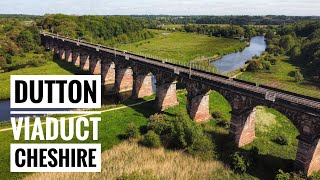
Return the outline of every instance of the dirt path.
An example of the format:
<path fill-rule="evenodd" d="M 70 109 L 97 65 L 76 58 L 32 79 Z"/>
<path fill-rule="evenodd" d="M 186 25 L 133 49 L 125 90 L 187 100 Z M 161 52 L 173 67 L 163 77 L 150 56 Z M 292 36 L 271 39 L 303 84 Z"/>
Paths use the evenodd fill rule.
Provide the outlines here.
<path fill-rule="evenodd" d="M 127 108 L 130 107 L 132 107 L 140 105 L 146 103 L 150 101 L 151 101 L 153 100 L 148 100 L 146 101 L 140 102 L 128 105 L 129 106 L 123 105 L 124 106 L 114 108 L 101 111 L 100 112 L 102 113 L 112 111 L 114 111 Z M 81 115 L 70 117 L 67 119 L 72 118 L 76 118 L 83 117 L 91 115 L 92 114 L 84 114 L 86 115 Z M 5 129 L 0 129 L 0 132 L 3 132 L 8 131 L 13 129 L 11 128 L 3 128 Z M 32 124 L 29 125 L 30 127 L 34 125 Z M 47 124 L 44 122 L 42 123 L 40 124 Z M 22 126 L 23 128 L 26 126 Z M 97 112 L 99 112 L 98 110 Z"/>

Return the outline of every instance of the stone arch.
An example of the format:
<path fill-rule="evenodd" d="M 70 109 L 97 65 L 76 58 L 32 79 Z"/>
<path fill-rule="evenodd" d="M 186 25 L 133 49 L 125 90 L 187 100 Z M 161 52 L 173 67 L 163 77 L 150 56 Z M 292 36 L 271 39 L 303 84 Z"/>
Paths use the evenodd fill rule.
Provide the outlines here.
<path fill-rule="evenodd" d="M 101 72 L 102 84 L 104 87 L 104 92 L 106 95 L 111 94 L 113 94 L 115 90 L 114 88 L 115 86 L 115 80 L 116 76 L 115 63 L 112 58 L 113 57 L 106 56 L 102 56 Z"/>
<path fill-rule="evenodd" d="M 187 94 L 187 111 L 189 115 L 194 121 L 199 122 L 204 122 L 210 120 L 212 117 L 210 113 L 209 103 L 209 97 L 210 87 L 202 83 L 187 79 L 188 80 L 183 80 L 181 81 L 185 81 L 186 89 L 188 93 Z"/>
<path fill-rule="evenodd" d="M 89 66 L 89 70 L 90 74 L 96 75 L 100 75 L 101 73 L 101 57 L 99 55 L 92 53 L 90 55 L 89 61 L 90 60 Z"/>
<path fill-rule="evenodd" d="M 115 61 L 115 91 L 118 93 L 127 92 L 132 91 L 133 87 L 133 68 L 132 68 L 134 64 L 128 61 L 127 61 L 122 57 L 116 57 Z"/>
<path fill-rule="evenodd" d="M 147 96 L 151 96 L 153 93 L 153 74 L 148 67 L 136 64 L 133 67 L 133 90 L 132 97 L 135 98 L 142 98 Z"/>
<path fill-rule="evenodd" d="M 155 107 L 157 110 L 162 111 L 171 107 L 173 107 L 179 104 L 178 100 L 177 99 L 176 90 L 177 76 L 171 73 L 167 73 L 163 71 L 159 70 L 154 70 L 153 73 L 156 80 L 156 94 Z"/>
<path fill-rule="evenodd" d="M 64 49 L 67 49 L 63 46 L 62 45 L 59 49 L 58 55 L 59 53 L 59 57 L 61 60 L 65 60 L 66 58 L 66 50 Z"/>
<path fill-rule="evenodd" d="M 76 66 L 80 66 L 80 51 L 79 50 L 74 48 L 72 51 L 72 64 Z"/>
<path fill-rule="evenodd" d="M 232 105 L 231 118 L 231 122 L 229 134 L 235 141 L 238 147 L 240 147 L 252 143 L 256 137 L 256 106 L 263 106 L 277 110 L 278 112 L 287 117 L 292 124 L 297 129 L 299 133 L 298 140 L 298 147 L 295 160 L 295 169 L 303 172 L 308 175 L 316 171 L 320 171 L 320 143 L 319 139 L 320 135 L 320 116 L 297 109 L 290 108 L 276 103 L 265 100 L 260 100 L 236 93 L 235 92 L 220 90 L 220 92 L 228 101 Z"/>
<path fill-rule="evenodd" d="M 90 56 L 86 51 L 82 50 L 80 52 L 80 68 L 83 70 L 89 70 L 90 58 L 89 60 Z"/>

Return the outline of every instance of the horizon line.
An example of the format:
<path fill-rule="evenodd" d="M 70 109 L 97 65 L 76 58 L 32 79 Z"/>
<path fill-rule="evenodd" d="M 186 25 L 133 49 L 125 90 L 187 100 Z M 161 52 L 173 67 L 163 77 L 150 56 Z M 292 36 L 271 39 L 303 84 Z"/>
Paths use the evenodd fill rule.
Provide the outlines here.
<path fill-rule="evenodd" d="M 236 15 L 236 14 L 215 15 L 213 14 L 210 15 L 206 14 L 202 14 L 184 15 L 164 14 L 77 14 L 59 13 L 46 13 L 41 15 L 39 14 L 18 13 L 17 13 L 0 13 L 0 15 L 14 15 L 33 16 L 40 16 L 51 15 L 60 14 L 74 16 L 115 16 L 186 16 L 184 17 L 193 16 L 277 16 L 296 17 L 320 17 L 320 15 L 293 15 L 275 14 L 255 15 L 241 14 Z"/>

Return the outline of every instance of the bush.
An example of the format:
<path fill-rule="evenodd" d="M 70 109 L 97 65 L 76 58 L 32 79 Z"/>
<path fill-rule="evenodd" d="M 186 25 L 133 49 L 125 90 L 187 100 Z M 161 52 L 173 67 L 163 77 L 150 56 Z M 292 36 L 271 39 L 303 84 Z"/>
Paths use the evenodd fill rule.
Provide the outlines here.
<path fill-rule="evenodd" d="M 187 148 L 187 152 L 192 155 L 201 159 L 205 160 L 209 160 L 215 157 L 214 150 L 213 152 L 214 147 L 212 141 L 207 137 L 203 137 L 202 135 L 198 135 L 198 138 L 194 139 L 193 143 L 189 146 Z"/>
<path fill-rule="evenodd" d="M 5 54 L 6 64 L 12 64 L 12 56 L 9 54 Z"/>
<path fill-rule="evenodd" d="M 148 133 L 144 135 L 144 137 L 142 141 L 142 144 L 148 147 L 153 148 L 158 148 L 162 145 L 161 144 L 160 136 L 153 131 L 151 130 L 149 131 L 148 132 Z"/>
<path fill-rule="evenodd" d="M 310 177 L 311 180 L 320 180 L 320 172 L 315 172 L 317 173 L 313 173 Z"/>
<path fill-rule="evenodd" d="M 130 173 L 125 173 L 119 177 L 115 179 L 120 180 L 155 180 L 158 178 L 151 172 L 153 171 L 144 171 L 140 173 L 135 171 L 136 172 L 133 172 L 129 174 Z"/>
<path fill-rule="evenodd" d="M 295 81 L 297 82 L 301 82 L 305 79 L 304 78 L 301 72 L 299 71 L 301 70 L 296 70 L 295 73 L 294 78 L 295 76 Z"/>
<path fill-rule="evenodd" d="M 250 60 L 247 68 L 245 69 L 250 72 L 255 71 L 263 70 L 263 66 L 260 60 Z"/>
<path fill-rule="evenodd" d="M 275 58 L 271 58 L 268 60 L 272 65 L 276 65 L 278 60 Z"/>
<path fill-rule="evenodd" d="M 219 111 L 216 111 L 212 113 L 212 117 L 215 118 L 220 118 L 224 115 Z"/>
<path fill-rule="evenodd" d="M 221 127 L 228 129 L 230 126 L 230 125 L 229 121 L 226 120 L 222 118 L 218 119 L 218 120 L 216 124 Z"/>
<path fill-rule="evenodd" d="M 125 134 L 126 138 L 139 138 L 140 136 L 140 132 L 138 126 L 133 123 L 129 123 Z"/>
<path fill-rule="evenodd" d="M 263 69 L 268 70 L 272 69 L 271 68 L 271 63 L 268 61 L 262 61 Z"/>
<path fill-rule="evenodd" d="M 151 130 L 155 131 L 157 134 L 162 135 L 169 134 L 171 133 L 172 125 L 170 122 L 166 121 L 165 116 L 164 114 L 159 114 L 157 113 L 149 117 L 149 121 L 147 125 L 148 129 Z"/>
<path fill-rule="evenodd" d="M 277 180 L 290 180 L 291 178 L 291 177 L 290 173 L 286 173 L 280 169 L 279 168 L 278 173 L 275 178 Z"/>
<path fill-rule="evenodd" d="M 250 165 L 249 161 L 246 159 L 244 157 L 240 152 L 237 152 L 232 155 L 232 162 L 233 168 L 236 172 L 241 173 L 245 173 L 248 169 Z"/>
<path fill-rule="evenodd" d="M 180 114 L 173 120 L 173 124 L 172 137 L 173 141 L 171 143 L 171 147 L 181 149 L 187 149 L 187 152 L 202 159 L 210 159 L 214 157 L 215 153 L 213 144 L 210 139 L 205 135 L 201 126 L 197 126 L 194 121 L 193 122 L 190 118 Z"/>
<path fill-rule="evenodd" d="M 154 122 L 165 121 L 165 117 L 164 114 L 160 114 L 156 113 L 156 114 L 150 116 L 149 119 L 150 122 Z"/>
<path fill-rule="evenodd" d="M 45 52 L 45 48 L 42 46 L 35 46 L 35 50 L 34 50 L 36 54 L 43 54 Z"/>
<path fill-rule="evenodd" d="M 275 138 L 274 141 L 276 143 L 280 145 L 288 145 L 288 141 L 286 137 L 282 136 L 279 136 Z"/>

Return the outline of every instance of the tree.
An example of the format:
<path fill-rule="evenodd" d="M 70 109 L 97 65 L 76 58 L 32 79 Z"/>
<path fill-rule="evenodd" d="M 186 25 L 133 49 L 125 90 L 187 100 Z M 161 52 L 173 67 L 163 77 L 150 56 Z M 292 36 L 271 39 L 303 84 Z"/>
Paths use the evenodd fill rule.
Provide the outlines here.
<path fill-rule="evenodd" d="M 34 49 L 35 43 L 34 44 L 33 34 L 29 31 L 22 31 L 17 39 L 18 45 L 25 51 L 23 52 L 28 52 Z"/>
<path fill-rule="evenodd" d="M 270 30 L 268 30 L 265 36 L 267 39 L 273 39 L 275 36 L 274 31 Z"/>
<path fill-rule="evenodd" d="M 285 35 L 284 37 L 283 35 L 280 39 L 279 46 L 281 47 L 286 51 L 290 50 L 295 44 L 295 41 L 293 37 L 291 36 L 293 35 Z"/>
<path fill-rule="evenodd" d="M 296 46 L 295 47 L 291 49 L 290 54 L 290 60 L 294 62 L 296 62 L 299 58 L 301 54 L 301 50 L 300 47 Z"/>

